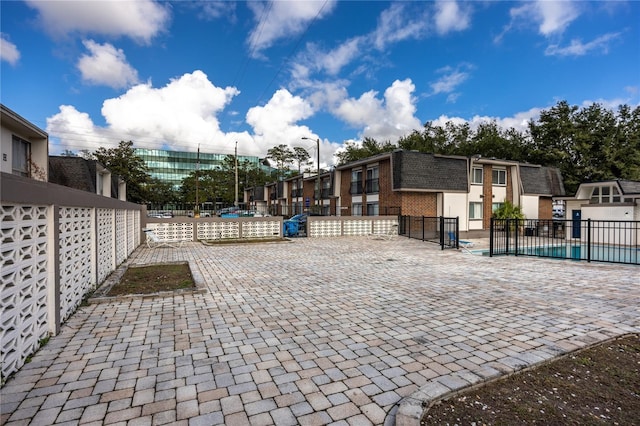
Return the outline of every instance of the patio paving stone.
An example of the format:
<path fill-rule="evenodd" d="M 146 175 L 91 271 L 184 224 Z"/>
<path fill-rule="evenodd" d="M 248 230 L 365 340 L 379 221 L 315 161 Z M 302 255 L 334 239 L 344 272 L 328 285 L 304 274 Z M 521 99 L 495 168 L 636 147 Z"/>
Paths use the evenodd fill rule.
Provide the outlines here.
<path fill-rule="evenodd" d="M 127 262 L 132 265 L 187 260 L 208 291 L 113 300 L 82 306 L 32 359 L 0 389 L 2 424 L 107 424 L 248 425 L 329 424 L 418 425 L 422 402 L 619 335 L 640 331 L 640 272 L 637 266 L 590 263 L 522 257 L 483 257 L 452 250 L 442 251 L 436 245 L 398 237 L 388 241 L 349 237 L 320 239 L 297 239 L 289 243 L 212 246 L 190 243 L 179 249 L 139 247 Z"/>

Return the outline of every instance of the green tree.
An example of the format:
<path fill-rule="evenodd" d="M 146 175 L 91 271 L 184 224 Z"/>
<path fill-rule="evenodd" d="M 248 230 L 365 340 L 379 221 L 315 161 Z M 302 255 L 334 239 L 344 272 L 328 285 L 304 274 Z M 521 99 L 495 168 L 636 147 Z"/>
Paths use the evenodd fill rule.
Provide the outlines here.
<path fill-rule="evenodd" d="M 288 171 L 288 165 L 293 161 L 294 157 L 294 153 L 288 146 L 284 144 L 279 145 L 271 148 L 267 151 L 267 157 L 273 160 L 276 164 L 276 168 L 281 171 Z"/>
<path fill-rule="evenodd" d="M 303 147 L 294 147 L 292 159 L 297 165 L 298 174 L 302 174 L 301 173 L 302 166 L 307 166 L 311 165 L 309 152 Z"/>
<path fill-rule="evenodd" d="M 162 181 L 157 178 L 150 178 L 144 188 L 146 202 L 151 205 L 152 209 L 160 209 L 165 205 L 174 203 L 179 201 L 179 194 L 173 187 L 171 183 Z"/>
<path fill-rule="evenodd" d="M 182 180 L 182 184 L 180 190 L 181 199 L 186 204 L 195 204 L 196 200 L 196 192 L 198 193 L 198 204 L 208 202 L 214 203 L 219 202 L 230 204 L 234 201 L 234 182 L 233 177 L 230 177 L 228 171 L 224 171 L 220 169 L 215 169 L 211 170 L 192 171 L 187 177 Z M 197 180 L 197 191 L 196 189 L 196 178 Z"/>
<path fill-rule="evenodd" d="M 336 154 L 339 165 L 366 158 L 383 153 L 392 151 L 399 147 L 389 141 L 383 143 L 377 142 L 374 138 L 365 137 L 360 145 L 353 142 L 348 142 L 343 146 L 344 150 Z"/>
<path fill-rule="evenodd" d="M 515 206 L 509 201 L 505 199 L 505 202 L 498 208 L 493 212 L 492 217 L 496 219 L 525 219 L 525 216 L 521 209 L 521 206 Z"/>
<path fill-rule="evenodd" d="M 114 174 L 119 176 L 126 182 L 127 188 L 127 200 L 136 203 L 146 204 L 148 196 L 145 190 L 145 185 L 149 183 L 150 177 L 148 170 L 143 160 L 135 154 L 132 141 L 121 141 L 116 148 L 108 148 L 101 147 L 93 153 L 94 157 Z"/>
<path fill-rule="evenodd" d="M 640 106 L 633 110 L 625 105 L 619 107 L 616 113 L 596 103 L 586 107 L 570 106 L 566 101 L 562 101 L 547 111 L 542 111 L 539 119 L 529 123 L 529 130 L 531 137 L 530 161 L 541 164 L 558 167 L 562 174 L 567 193 L 574 193 L 580 183 L 584 182 L 613 179 L 623 179 L 640 180 Z"/>

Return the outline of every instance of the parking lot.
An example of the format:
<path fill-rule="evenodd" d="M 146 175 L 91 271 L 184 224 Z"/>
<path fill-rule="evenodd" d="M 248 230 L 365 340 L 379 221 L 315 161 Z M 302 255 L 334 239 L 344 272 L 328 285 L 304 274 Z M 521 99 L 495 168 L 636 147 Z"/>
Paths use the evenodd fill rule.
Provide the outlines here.
<path fill-rule="evenodd" d="M 198 281 L 206 286 L 207 292 L 163 297 L 130 298 L 82 306 L 37 355 L 1 389 L 2 421 L 8 424 L 157 424 L 348 425 L 417 424 L 422 402 L 608 338 L 640 330 L 640 271 L 637 266 L 601 264 L 533 258 L 476 256 L 453 250 L 441 251 L 437 245 L 399 237 L 389 240 L 374 240 L 363 237 L 296 239 L 288 242 L 210 246 L 190 242 L 180 249 L 139 247 L 129 262 L 138 264 L 188 260 Z"/>

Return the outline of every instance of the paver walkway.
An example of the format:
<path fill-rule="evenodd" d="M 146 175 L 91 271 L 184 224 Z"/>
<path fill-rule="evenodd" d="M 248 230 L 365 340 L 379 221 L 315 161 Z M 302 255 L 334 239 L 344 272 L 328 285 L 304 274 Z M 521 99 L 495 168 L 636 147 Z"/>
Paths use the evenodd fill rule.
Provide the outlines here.
<path fill-rule="evenodd" d="M 298 239 L 288 243 L 211 246 L 191 243 L 180 249 L 138 249 L 130 261 L 139 264 L 187 259 L 206 282 L 208 293 L 144 298 L 82 306 L 47 345 L 1 389 L 2 423 L 39 425 L 62 424 L 295 425 L 373 425 L 417 423 L 419 399 L 431 397 L 616 335 L 640 331 L 640 271 L 639 267 L 517 257 L 491 258 L 441 250 L 435 245 L 399 237 L 389 242 L 362 238 Z"/>

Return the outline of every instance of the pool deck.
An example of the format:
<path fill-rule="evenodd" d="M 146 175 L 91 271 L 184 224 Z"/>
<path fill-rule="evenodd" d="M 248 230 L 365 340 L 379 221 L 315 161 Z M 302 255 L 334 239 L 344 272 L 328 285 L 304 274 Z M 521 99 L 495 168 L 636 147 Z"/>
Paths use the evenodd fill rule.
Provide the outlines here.
<path fill-rule="evenodd" d="M 318 239 L 297 238 L 289 242 L 211 246 L 190 242 L 180 249 L 139 247 L 127 262 L 135 265 L 187 260 L 204 291 L 174 295 L 122 298 L 81 306 L 54 337 L 0 390 L 2 425 L 90 424 L 171 425 L 326 425 L 418 425 L 423 405 L 456 391 L 556 357 L 560 355 L 616 336 L 640 332 L 640 270 L 638 266 L 590 263 L 526 257 L 498 257 L 476 256 L 456 250 L 441 250 L 434 244 L 398 237 L 388 240 L 349 237 Z"/>

